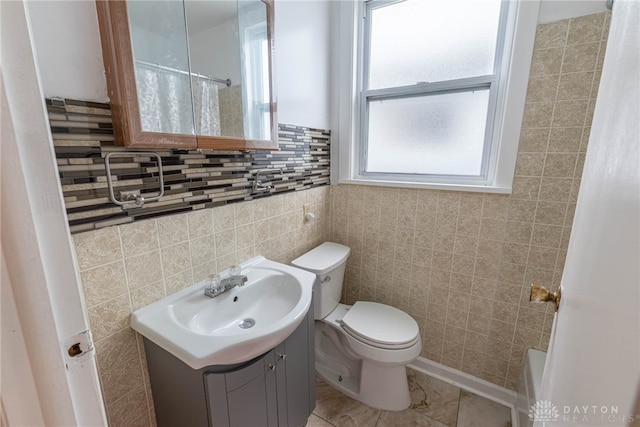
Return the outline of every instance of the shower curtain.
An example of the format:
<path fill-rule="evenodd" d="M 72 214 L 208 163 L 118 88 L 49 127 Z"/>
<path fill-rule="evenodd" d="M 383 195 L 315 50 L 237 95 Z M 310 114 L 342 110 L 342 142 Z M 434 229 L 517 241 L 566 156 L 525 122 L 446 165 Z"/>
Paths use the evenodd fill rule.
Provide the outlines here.
<path fill-rule="evenodd" d="M 192 86 L 195 122 L 198 135 L 216 136 L 220 136 L 220 113 L 218 91 L 218 87 L 213 81 L 198 77 L 192 77 Z"/>
<path fill-rule="evenodd" d="M 177 70 L 173 71 L 165 70 L 151 65 L 136 63 L 136 81 L 142 127 L 144 131 L 181 134 L 195 134 L 214 136 L 220 135 L 220 120 L 217 87 L 214 82 L 202 78 L 194 77 L 190 83 L 188 74 L 183 74 Z"/>

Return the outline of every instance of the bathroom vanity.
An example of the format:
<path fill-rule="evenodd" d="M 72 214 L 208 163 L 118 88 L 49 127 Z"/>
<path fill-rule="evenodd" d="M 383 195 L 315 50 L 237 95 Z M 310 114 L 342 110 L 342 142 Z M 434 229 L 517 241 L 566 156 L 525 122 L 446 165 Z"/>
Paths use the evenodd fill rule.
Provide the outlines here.
<path fill-rule="evenodd" d="M 214 426 L 304 426 L 315 405 L 314 328 L 313 303 L 306 317 L 288 338 L 269 351 L 243 364 L 205 367 L 197 370 L 193 369 L 165 350 L 145 338 L 144 342 L 158 426 Z"/>
<path fill-rule="evenodd" d="M 222 291 L 211 293 L 202 281 L 142 308 L 131 314 L 131 327 L 144 337 L 144 345 L 158 426 L 220 427 L 275 426 L 304 426 L 315 405 L 314 307 L 312 301 L 315 276 L 311 273 L 258 256 L 219 274 L 222 283 L 227 283 Z"/>

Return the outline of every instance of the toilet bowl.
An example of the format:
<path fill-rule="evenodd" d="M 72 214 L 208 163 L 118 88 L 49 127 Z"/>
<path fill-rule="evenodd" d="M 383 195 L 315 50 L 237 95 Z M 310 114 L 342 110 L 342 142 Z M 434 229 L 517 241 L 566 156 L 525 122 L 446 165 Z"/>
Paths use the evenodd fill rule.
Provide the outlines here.
<path fill-rule="evenodd" d="M 402 410 L 407 408 L 411 403 L 405 366 L 420 354 L 422 346 L 418 325 L 413 318 L 406 313 L 392 306 L 368 301 L 359 301 L 351 306 L 339 303 L 343 285 L 346 263 L 351 249 L 341 244 L 326 242 L 291 262 L 294 266 L 317 274 L 314 289 L 315 343 L 316 371 L 324 380 L 351 397 L 373 407 L 386 410 Z"/>

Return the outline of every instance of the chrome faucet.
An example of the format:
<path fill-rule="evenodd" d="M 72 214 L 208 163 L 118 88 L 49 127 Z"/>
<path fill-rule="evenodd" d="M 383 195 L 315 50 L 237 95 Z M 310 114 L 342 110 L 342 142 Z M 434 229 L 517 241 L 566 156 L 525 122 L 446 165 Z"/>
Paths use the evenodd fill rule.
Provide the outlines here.
<path fill-rule="evenodd" d="M 210 276 L 207 280 L 204 290 L 204 295 L 209 297 L 214 298 L 224 293 L 237 286 L 239 287 L 244 286 L 248 279 L 246 275 L 242 275 L 240 267 L 236 266 L 232 266 L 229 270 L 229 276 L 222 279 L 221 280 L 220 275 Z"/>

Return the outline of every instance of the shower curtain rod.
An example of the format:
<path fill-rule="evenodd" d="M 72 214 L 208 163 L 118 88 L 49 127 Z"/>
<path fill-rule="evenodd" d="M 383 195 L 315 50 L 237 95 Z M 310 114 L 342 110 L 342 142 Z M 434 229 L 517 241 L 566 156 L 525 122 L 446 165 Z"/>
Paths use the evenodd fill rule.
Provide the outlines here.
<path fill-rule="evenodd" d="M 230 87 L 232 83 L 230 79 L 222 79 L 200 74 L 194 73 L 160 65 L 158 64 L 140 60 L 135 60 L 136 63 L 147 66 L 152 67 L 165 71 L 178 73 L 188 75 L 199 78 L 210 80 L 215 82 L 224 84 L 228 87 Z"/>

